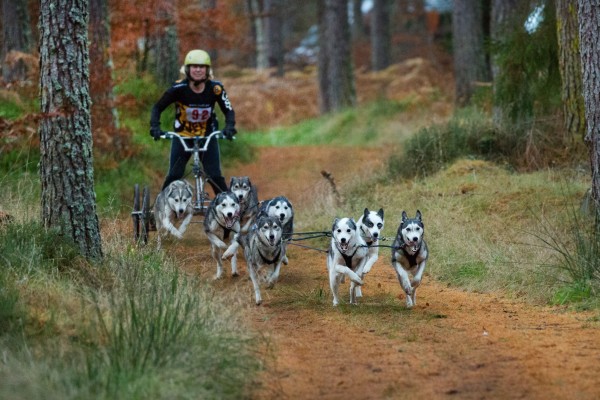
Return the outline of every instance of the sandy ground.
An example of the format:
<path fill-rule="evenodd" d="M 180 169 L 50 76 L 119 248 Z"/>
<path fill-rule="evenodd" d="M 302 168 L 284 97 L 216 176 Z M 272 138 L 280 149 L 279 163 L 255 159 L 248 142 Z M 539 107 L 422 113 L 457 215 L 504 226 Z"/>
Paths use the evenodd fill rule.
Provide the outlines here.
<path fill-rule="evenodd" d="M 247 301 L 248 322 L 267 339 L 264 350 L 265 370 L 257 381 L 251 399 L 462 399 L 600 399 L 600 324 L 593 314 L 571 312 L 559 307 L 541 307 L 505 298 L 501 293 L 485 294 L 463 292 L 431 279 L 426 274 L 417 296 L 417 306 L 408 311 L 404 305 L 404 296 L 389 261 L 389 252 L 384 250 L 368 277 L 358 306 L 341 305 L 332 308 L 325 264 L 325 255 L 321 251 L 289 246 L 290 264 L 283 268 L 280 280 L 272 290 L 263 289 L 263 306 L 254 307 L 251 286 L 242 260 L 240 268 L 241 276 L 236 278 L 229 276 L 213 284 L 219 290 L 238 290 Z M 261 199 L 285 193 L 299 206 L 307 205 L 309 198 L 305 194 L 317 185 L 329 187 L 319 172 L 326 168 L 342 184 L 358 172 L 341 161 L 349 149 L 307 148 L 262 149 L 256 164 L 234 167 L 226 175 L 249 175 L 258 186 Z M 207 250 L 199 253 L 197 239 L 183 242 L 191 272 L 210 279 L 216 270 Z M 381 166 L 371 149 L 356 150 L 354 165 L 363 172 Z M 348 283 L 339 291 L 347 301 Z"/>

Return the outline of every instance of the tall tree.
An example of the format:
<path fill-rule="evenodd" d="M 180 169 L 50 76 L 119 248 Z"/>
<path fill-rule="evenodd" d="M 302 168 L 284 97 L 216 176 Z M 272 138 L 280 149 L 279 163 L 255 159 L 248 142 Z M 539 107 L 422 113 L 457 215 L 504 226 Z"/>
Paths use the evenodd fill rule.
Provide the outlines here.
<path fill-rule="evenodd" d="M 455 78 L 455 100 L 458 106 L 464 106 L 468 104 L 474 91 L 476 82 L 485 80 L 488 78 L 483 36 L 483 20 L 482 5 L 480 0 L 455 0 L 452 17 L 453 35 L 453 43 Z"/>
<path fill-rule="evenodd" d="M 90 18 L 89 27 L 90 45 L 89 49 L 90 59 L 90 64 L 95 72 L 91 76 L 90 88 L 92 100 L 92 123 L 94 143 L 96 147 L 118 151 L 121 144 L 117 130 L 119 126 L 117 109 L 114 100 L 112 72 L 112 62 L 110 50 L 110 35 L 107 0 L 90 0 Z"/>
<path fill-rule="evenodd" d="M 247 5 L 250 17 L 252 21 L 252 30 L 256 46 L 256 68 L 259 70 L 265 70 L 268 66 L 268 61 L 267 38 L 265 26 L 265 14 L 263 1 L 257 0 L 247 0 Z"/>
<path fill-rule="evenodd" d="M 591 193 L 596 205 L 597 219 L 600 218 L 600 106 L 600 31 L 597 26 L 600 19 L 600 0 L 578 0 L 578 25 L 580 41 L 581 64 L 583 68 L 583 95 L 585 108 L 587 131 L 585 139 L 590 151 L 591 172 L 592 178 Z"/>
<path fill-rule="evenodd" d="M 490 24 L 490 36 L 493 43 L 500 43 L 506 34 L 515 28 L 520 12 L 520 0 L 492 0 Z M 491 59 L 491 70 L 494 96 L 496 98 L 498 78 L 500 74 L 500 68 L 497 54 L 492 54 Z M 495 124 L 499 125 L 503 123 L 505 118 L 503 110 L 501 106 L 494 102 L 493 109 L 493 119 Z"/>
<path fill-rule="evenodd" d="M 576 1 L 562 0 L 556 0 L 557 32 L 559 51 L 559 66 L 562 83 L 562 94 L 565 129 L 572 137 L 585 137 L 585 110 L 582 93 L 581 62 L 579 47 L 579 38 L 577 18 L 578 5 Z"/>
<path fill-rule="evenodd" d="M 366 32 L 365 31 L 365 25 L 363 19 L 362 6 L 363 0 L 352 0 L 352 13 L 353 17 L 352 32 L 352 37 L 354 41 L 362 40 L 360 39 L 365 36 Z"/>
<path fill-rule="evenodd" d="M 2 43 L 0 47 L 0 61 L 2 64 L 2 77 L 6 83 L 26 79 L 27 70 L 26 66 L 22 59 L 16 56 L 10 57 L 10 52 L 29 52 L 32 40 L 29 26 L 30 20 L 26 0 L 0 0 L 0 10 L 2 33 Z"/>
<path fill-rule="evenodd" d="M 319 13 L 319 53 L 318 70 L 320 87 L 321 111 L 325 113 L 355 105 L 356 99 L 351 51 L 351 37 L 348 19 L 348 9 L 346 0 L 320 0 L 322 13 Z"/>
<path fill-rule="evenodd" d="M 282 15 L 283 9 L 283 0 L 265 0 L 265 9 L 266 17 L 265 24 L 268 59 L 268 66 L 276 69 L 276 76 L 284 76 L 284 57 L 283 34 L 283 20 Z"/>
<path fill-rule="evenodd" d="M 42 220 L 45 227 L 58 229 L 65 237 L 70 237 L 79 247 L 82 254 L 89 258 L 97 259 L 102 257 L 101 239 L 94 192 L 93 167 L 89 85 L 88 24 L 88 0 L 41 0 L 39 25 L 40 33 L 40 106 L 42 117 L 39 127 L 41 159 L 40 163 Z"/>
<path fill-rule="evenodd" d="M 390 19 L 392 0 L 373 0 L 371 31 L 371 64 L 372 70 L 377 71 L 385 69 L 390 65 L 391 59 L 391 40 Z"/>
<path fill-rule="evenodd" d="M 180 64 L 178 34 L 176 25 L 177 23 L 177 14 L 176 4 L 169 1 L 159 3 L 156 12 L 156 28 L 153 38 L 153 47 L 154 53 L 153 72 L 158 81 L 165 85 L 169 85 L 179 77 Z"/>

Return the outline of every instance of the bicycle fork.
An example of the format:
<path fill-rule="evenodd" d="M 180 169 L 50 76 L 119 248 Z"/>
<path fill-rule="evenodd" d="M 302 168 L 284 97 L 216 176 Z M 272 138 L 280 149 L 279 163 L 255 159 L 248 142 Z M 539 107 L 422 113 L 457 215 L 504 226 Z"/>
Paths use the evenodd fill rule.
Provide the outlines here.
<path fill-rule="evenodd" d="M 204 198 L 205 200 L 204 187 L 204 181 L 202 178 L 202 174 L 199 154 L 196 151 L 193 155 L 194 161 L 193 168 L 193 172 L 195 179 L 195 187 L 196 191 L 195 195 L 194 208 L 195 212 L 203 213 L 205 211 Z"/>

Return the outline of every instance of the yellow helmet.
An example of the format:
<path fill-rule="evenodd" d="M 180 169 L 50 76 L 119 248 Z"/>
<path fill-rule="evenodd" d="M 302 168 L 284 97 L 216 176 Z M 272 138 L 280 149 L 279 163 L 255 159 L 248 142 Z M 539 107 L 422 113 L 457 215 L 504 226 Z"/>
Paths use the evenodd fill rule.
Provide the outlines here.
<path fill-rule="evenodd" d="M 197 49 L 198 50 L 192 50 L 188 52 L 185 58 L 184 64 L 185 66 L 190 65 L 204 65 L 211 66 L 211 60 L 209 55 L 206 51 Z"/>

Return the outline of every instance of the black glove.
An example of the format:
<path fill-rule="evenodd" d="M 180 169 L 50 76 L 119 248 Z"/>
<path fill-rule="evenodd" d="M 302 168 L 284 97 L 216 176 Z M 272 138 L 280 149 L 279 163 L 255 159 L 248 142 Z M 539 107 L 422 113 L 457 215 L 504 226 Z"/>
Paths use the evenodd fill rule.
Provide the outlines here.
<path fill-rule="evenodd" d="M 156 127 L 152 127 L 150 130 L 150 135 L 155 139 L 153 140 L 158 141 L 164 133 L 161 129 Z"/>
<path fill-rule="evenodd" d="M 233 140 L 234 135 L 236 135 L 237 131 L 234 127 L 225 127 L 222 132 L 224 137 L 229 140 Z"/>

